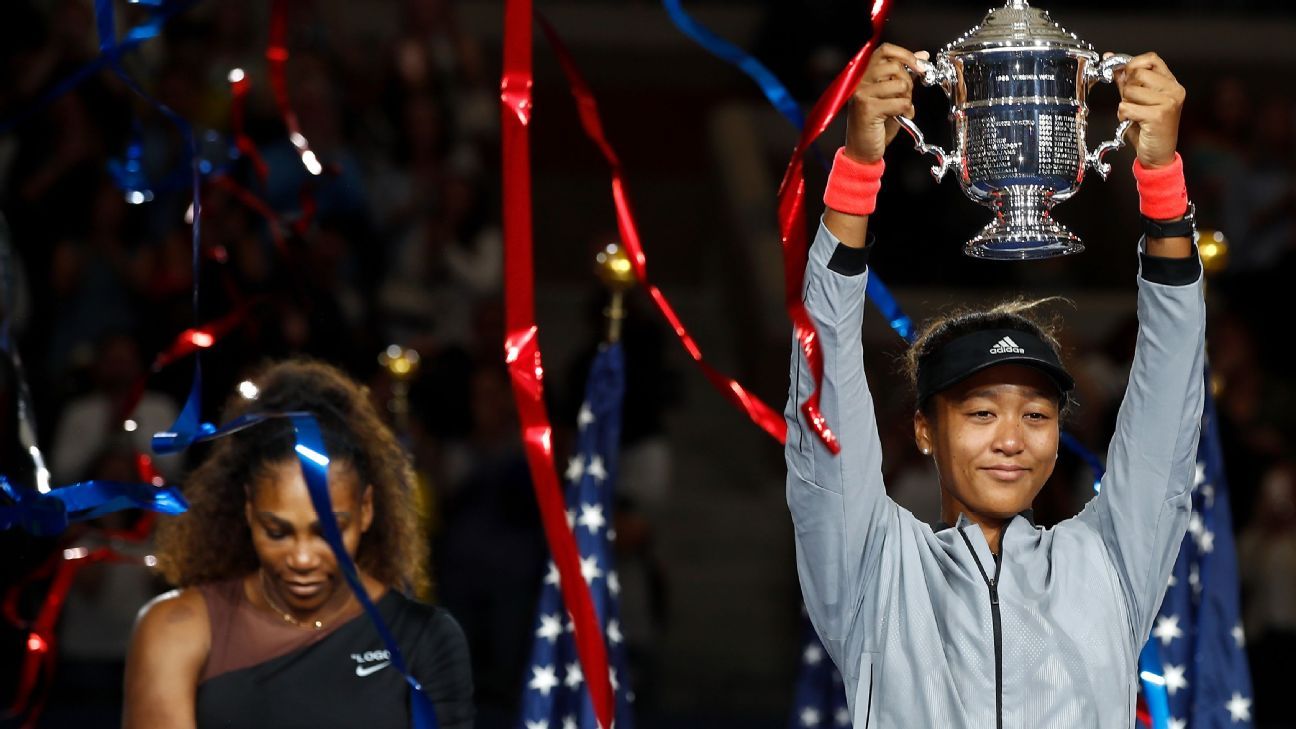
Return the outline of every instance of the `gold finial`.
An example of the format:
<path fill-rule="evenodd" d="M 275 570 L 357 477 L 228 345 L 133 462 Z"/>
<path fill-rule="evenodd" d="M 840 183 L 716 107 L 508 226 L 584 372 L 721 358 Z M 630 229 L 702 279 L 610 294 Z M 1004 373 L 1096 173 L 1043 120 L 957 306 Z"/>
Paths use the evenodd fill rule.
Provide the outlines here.
<path fill-rule="evenodd" d="M 404 348 L 396 344 L 391 344 L 378 356 L 379 363 L 397 380 L 411 380 L 417 372 L 420 360 L 420 356 L 416 350 Z"/>
<path fill-rule="evenodd" d="M 623 246 L 618 243 L 613 242 L 604 247 L 596 256 L 596 266 L 599 277 L 609 289 L 625 291 L 633 287 L 636 282 L 635 274 L 629 257 Z"/>
<path fill-rule="evenodd" d="M 1197 242 L 1204 272 L 1208 276 L 1213 276 L 1222 272 L 1228 267 L 1229 242 L 1226 237 L 1221 231 L 1212 229 L 1203 229 L 1198 232 Z"/>
<path fill-rule="evenodd" d="M 608 319 L 607 341 L 611 344 L 620 340 L 622 322 L 626 316 L 624 304 L 624 294 L 635 285 L 636 281 L 634 269 L 628 255 L 623 246 L 613 241 L 596 254 L 596 270 L 600 279 L 611 292 L 611 300 L 608 307 L 604 312 Z"/>
<path fill-rule="evenodd" d="M 409 432 L 409 391 L 410 383 L 419 370 L 420 356 L 416 350 L 393 344 L 387 347 L 378 357 L 378 362 L 391 376 L 391 392 L 387 407 L 392 416 L 397 434 L 403 436 Z"/>

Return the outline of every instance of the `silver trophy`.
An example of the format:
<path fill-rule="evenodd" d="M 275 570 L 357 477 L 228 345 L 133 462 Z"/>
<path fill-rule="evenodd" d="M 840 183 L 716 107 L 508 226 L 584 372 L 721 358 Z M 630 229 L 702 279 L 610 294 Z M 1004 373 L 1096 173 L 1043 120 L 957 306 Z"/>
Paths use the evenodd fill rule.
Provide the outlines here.
<path fill-rule="evenodd" d="M 1076 193 L 1089 167 L 1105 179 L 1110 169 L 1102 156 L 1121 147 L 1129 122 L 1119 124 L 1114 139 L 1086 151 L 1087 92 L 1096 81 L 1112 82 L 1114 72 L 1130 61 L 1128 56 L 1116 55 L 1103 60 L 1091 45 L 1054 23 L 1045 11 L 1030 7 L 1025 0 L 1010 0 L 1005 6 L 989 11 L 982 23 L 942 49 L 933 61 L 914 70 L 925 85 L 940 85 L 951 101 L 951 119 L 957 146 L 952 153 L 926 142 L 920 129 L 908 118 L 897 118 L 920 152 L 933 154 L 938 162 L 931 170 L 937 181 L 954 169 L 965 195 L 995 211 L 995 218 L 965 245 L 964 252 L 973 257 L 1003 260 L 1036 259 L 1077 253 L 1085 248 L 1079 238 L 1051 217 L 1051 207 Z"/>

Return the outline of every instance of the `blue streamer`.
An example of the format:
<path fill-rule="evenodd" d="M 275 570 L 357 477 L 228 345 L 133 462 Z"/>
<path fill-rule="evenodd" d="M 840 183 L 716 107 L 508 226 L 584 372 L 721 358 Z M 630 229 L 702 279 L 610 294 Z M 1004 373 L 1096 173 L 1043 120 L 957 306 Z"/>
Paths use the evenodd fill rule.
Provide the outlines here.
<path fill-rule="evenodd" d="M 63 532 L 70 523 L 89 520 L 114 512 L 129 509 L 145 509 L 165 514 L 177 514 L 185 512 L 189 505 L 175 487 L 158 488 L 150 484 L 101 480 L 81 482 L 42 493 L 14 488 L 5 476 L 0 476 L 0 491 L 13 501 L 12 505 L 0 507 L 0 532 L 17 526 L 36 536 L 54 536 Z"/>
<path fill-rule="evenodd" d="M 1158 645 L 1155 639 L 1150 639 L 1141 651 L 1138 661 L 1140 679 L 1142 683 L 1145 701 L 1151 716 L 1153 729 L 1165 729 L 1169 726 L 1170 712 L 1168 701 L 1168 692 Z"/>
<path fill-rule="evenodd" d="M 866 298 L 878 308 L 892 329 L 903 339 L 908 343 L 912 343 L 917 335 L 912 321 L 901 309 L 891 292 L 875 274 L 870 271 L 866 284 Z"/>
<path fill-rule="evenodd" d="M 295 448 L 312 501 L 320 520 L 322 534 L 336 555 L 341 572 L 371 620 L 390 654 L 393 666 L 403 674 L 410 687 L 409 695 L 412 724 L 416 729 L 434 729 L 438 726 L 433 705 L 422 686 L 410 672 L 396 641 L 385 624 L 360 580 L 356 567 L 346 551 L 332 508 L 327 479 L 328 458 L 324 447 L 323 438 L 315 418 L 308 414 L 295 414 L 288 416 L 294 426 L 297 442 Z"/>
<path fill-rule="evenodd" d="M 68 93 L 99 71 L 117 62 L 127 53 L 143 42 L 159 35 L 163 26 L 175 16 L 187 10 L 202 0 L 176 0 L 170 4 L 156 0 L 146 0 L 137 4 L 158 8 L 157 12 L 147 20 L 129 29 L 121 41 L 116 43 L 108 50 L 101 53 L 70 74 L 31 104 L 0 124 L 0 134 L 8 132 L 20 125 L 51 104 L 55 100 Z M 97 21 L 97 27 L 103 26 Z"/>
<path fill-rule="evenodd" d="M 1084 446 L 1072 435 L 1065 431 L 1061 431 L 1061 442 L 1066 448 L 1079 457 L 1087 464 L 1093 474 L 1093 486 L 1095 493 L 1101 491 L 1101 481 L 1105 473 L 1105 467 L 1100 459 L 1091 451 Z"/>
<path fill-rule="evenodd" d="M 114 0 L 94 0 L 101 55 L 110 59 L 106 65 L 135 93 L 174 123 L 188 143 L 192 190 L 192 271 L 193 283 L 192 306 L 196 330 L 200 317 L 201 175 L 197 138 L 191 124 L 181 115 L 147 93 L 121 67 L 119 49 L 128 42 L 141 42 L 158 34 L 167 15 L 163 13 L 156 14 L 150 20 L 129 30 L 125 41 L 119 43 L 116 38 L 115 25 Z M 180 434 L 197 434 L 200 427 L 199 417 L 201 402 L 201 350 L 195 353 L 194 375 L 187 402 L 170 431 Z M 187 7 L 189 2 L 179 2 L 175 7 Z"/>
<path fill-rule="evenodd" d="M 727 41 L 696 21 L 683 10 L 679 0 L 662 0 L 664 7 L 673 23 L 684 33 L 713 54 L 736 67 L 751 78 L 759 87 L 762 93 L 782 116 L 800 132 L 804 127 L 804 115 L 800 106 L 783 83 L 755 57 Z M 866 298 L 879 309 L 890 326 L 907 342 L 912 342 L 916 332 L 911 319 L 903 312 L 882 280 L 871 271 L 866 284 Z M 829 168 L 828 161 L 815 147 L 815 155 L 825 170 Z"/>
<path fill-rule="evenodd" d="M 183 450 L 197 443 L 217 439 L 252 427 L 271 419 L 288 419 L 294 427 L 296 442 L 294 446 L 312 502 L 320 521 L 321 533 L 333 552 L 342 575 L 371 621 L 390 654 L 393 666 L 402 673 L 410 688 L 410 710 L 414 729 L 434 729 L 438 726 L 433 705 L 420 683 L 410 672 L 397 643 L 360 580 L 356 566 L 346 550 L 333 510 L 328 486 L 327 471 L 330 461 L 319 426 L 312 413 L 286 412 L 245 414 L 218 428 L 206 422 L 183 432 L 160 432 L 153 435 L 153 448 L 159 453 L 170 453 Z M 192 422 L 197 423 L 197 406 L 192 396 L 178 422 L 190 420 L 186 413 L 192 412 Z"/>
<path fill-rule="evenodd" d="M 127 203 L 139 205 L 154 199 L 154 192 L 144 171 L 143 162 L 143 141 L 139 123 L 137 119 L 133 125 L 132 136 L 122 160 L 111 159 L 108 163 L 108 171 L 115 184 L 124 192 Z"/>
<path fill-rule="evenodd" d="M 710 52 L 736 67 L 755 81 L 771 104 L 800 131 L 804 126 L 804 115 L 800 106 L 783 83 L 757 59 L 750 54 L 727 41 L 696 21 L 683 10 L 679 0 L 663 0 L 663 5 L 674 24 L 684 33 Z"/>

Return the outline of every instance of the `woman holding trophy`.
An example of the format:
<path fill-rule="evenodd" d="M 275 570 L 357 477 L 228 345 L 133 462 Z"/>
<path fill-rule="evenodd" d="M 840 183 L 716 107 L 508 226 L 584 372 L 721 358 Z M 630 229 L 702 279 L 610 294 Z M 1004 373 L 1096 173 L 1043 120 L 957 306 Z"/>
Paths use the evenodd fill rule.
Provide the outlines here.
<path fill-rule="evenodd" d="M 1201 274 L 1176 138 L 1185 91 L 1155 54 L 1135 56 L 1114 75 L 1122 97 L 1118 116 L 1128 122 L 1143 219 L 1138 282 L 1139 339 L 1100 491 L 1080 514 L 1048 530 L 1032 525 L 1029 507 L 1054 470 L 1061 430 L 1073 387 L 1054 337 L 1023 302 L 946 316 L 925 327 L 908 357 L 916 398 L 913 420 L 916 446 L 935 461 L 942 501 L 942 528 L 927 526 L 886 497 L 874 407 L 863 368 L 861 332 L 868 254 L 867 229 L 882 179 L 884 150 L 913 111 L 911 70 L 927 67 L 926 55 L 885 44 L 876 50 L 850 104 L 845 146 L 837 153 L 825 196 L 826 211 L 809 257 L 802 295 L 816 325 L 824 359 L 821 409 L 841 440 L 841 454 L 835 457 L 819 442 L 798 407 L 814 386 L 801 349 L 794 347 L 788 407 L 787 496 L 794 522 L 800 583 L 813 624 L 845 679 L 855 729 L 931 727 L 1133 727 L 1138 655 L 1152 624 L 1189 520 L 1203 388 L 1205 318 Z"/>

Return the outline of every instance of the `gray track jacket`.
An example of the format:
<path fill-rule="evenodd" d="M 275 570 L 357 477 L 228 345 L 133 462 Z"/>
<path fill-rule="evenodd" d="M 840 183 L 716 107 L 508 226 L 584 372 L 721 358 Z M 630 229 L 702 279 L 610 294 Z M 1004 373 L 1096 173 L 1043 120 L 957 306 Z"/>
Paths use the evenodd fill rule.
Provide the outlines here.
<path fill-rule="evenodd" d="M 873 404 L 863 369 L 861 336 L 867 252 L 842 245 L 821 225 L 810 255 L 803 296 L 817 329 L 825 363 L 821 409 L 843 445 L 836 458 L 825 449 L 798 410 L 814 386 L 807 363 L 794 342 L 788 405 L 787 498 L 794 521 L 798 571 L 805 602 L 815 628 L 845 680 L 854 729 L 1120 728 L 1133 726 L 1137 656 L 1148 635 L 1188 523 L 1203 396 L 1204 305 L 1199 261 L 1141 257 L 1137 310 L 1140 326 L 1134 363 L 1109 452 L 1101 490 L 1078 515 L 1050 529 L 1035 527 L 1023 516 L 1014 517 L 1003 532 L 1000 562 L 995 559 L 981 530 L 961 515 L 956 526 L 934 531 L 887 497 L 881 475 L 882 457 Z"/>

